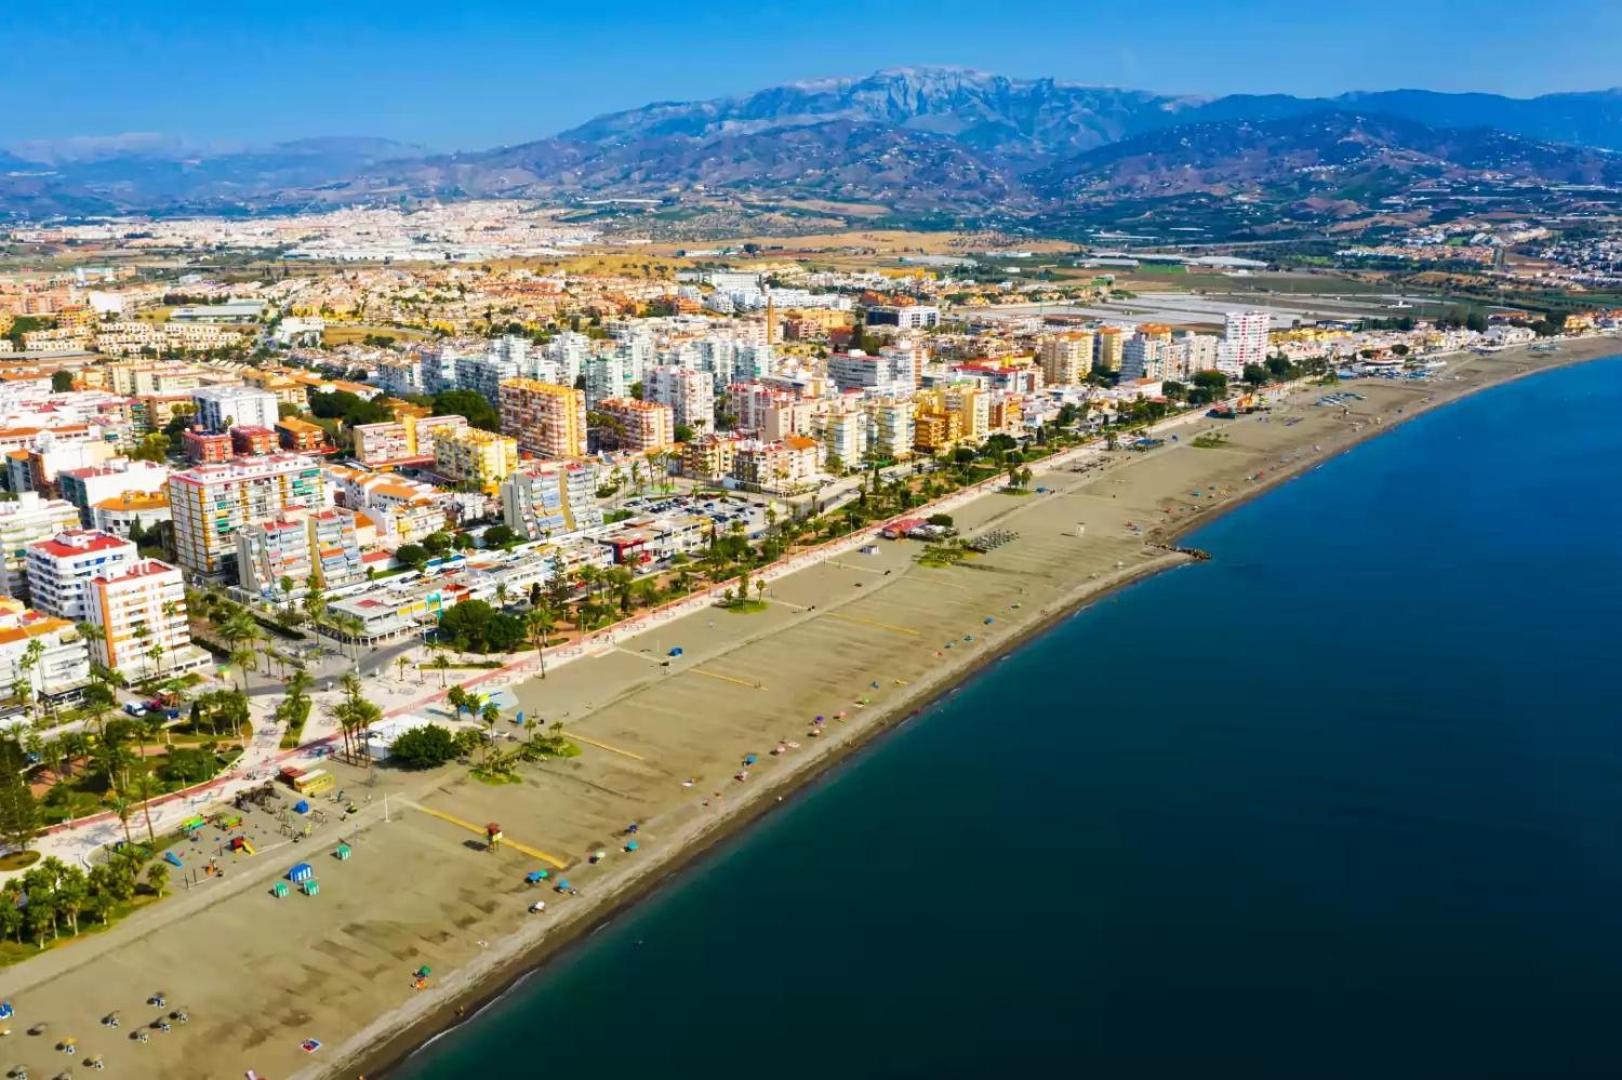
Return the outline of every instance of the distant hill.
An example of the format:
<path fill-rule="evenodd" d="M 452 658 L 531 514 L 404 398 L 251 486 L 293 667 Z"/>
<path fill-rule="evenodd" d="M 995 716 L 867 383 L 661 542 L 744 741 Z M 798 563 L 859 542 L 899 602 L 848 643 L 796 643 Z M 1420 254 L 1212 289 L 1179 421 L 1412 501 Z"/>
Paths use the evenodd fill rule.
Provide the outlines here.
<path fill-rule="evenodd" d="M 1401 90 L 1311 100 L 1284 95 L 1176 96 L 941 68 L 902 68 L 862 76 L 795 83 L 744 95 L 694 102 L 663 102 L 601 116 L 551 138 L 483 151 L 431 155 L 418 147 L 365 137 L 298 140 L 265 147 L 197 148 L 163 136 L 136 135 L 22 144 L 0 159 L 0 211 L 33 216 L 135 210 L 216 209 L 340 203 L 400 196 L 565 198 L 611 194 L 681 199 L 718 193 L 755 199 L 874 203 L 903 212 L 1044 213 L 1058 204 L 1199 194 L 1221 199 L 1244 192 L 1279 199 L 1331 200 L 1345 215 L 1424 177 L 1508 177 L 1556 182 L 1616 183 L 1613 150 L 1622 149 L 1622 91 L 1563 94 L 1528 99 Z"/>
<path fill-rule="evenodd" d="M 1622 182 L 1622 157 L 1605 152 L 1539 142 L 1484 129 L 1444 129 L 1395 118 L 1327 110 L 1263 121 L 1233 120 L 1192 124 L 1141 135 L 1070 158 L 1028 179 L 1039 192 L 1060 199 L 1182 196 L 1193 193 L 1287 195 L 1336 199 L 1360 206 L 1428 179 L 1473 177 L 1589 184 Z"/>

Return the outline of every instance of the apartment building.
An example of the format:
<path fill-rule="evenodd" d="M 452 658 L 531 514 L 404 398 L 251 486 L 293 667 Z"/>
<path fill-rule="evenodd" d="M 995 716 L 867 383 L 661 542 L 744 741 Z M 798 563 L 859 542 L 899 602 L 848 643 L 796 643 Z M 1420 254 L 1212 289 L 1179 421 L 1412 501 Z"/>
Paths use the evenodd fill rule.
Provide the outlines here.
<path fill-rule="evenodd" d="M 326 590 L 338 589 L 365 580 L 365 569 L 354 511 L 336 507 L 314 512 L 291 512 L 272 520 L 248 525 L 236 534 L 238 583 L 248 593 L 279 603 L 306 594 L 311 576 Z"/>
<path fill-rule="evenodd" d="M 599 449 L 620 450 L 643 454 L 667 450 L 675 444 L 675 416 L 670 406 L 653 402 L 626 398 L 610 398 L 598 403 L 596 411 L 604 421 L 592 431 Z"/>
<path fill-rule="evenodd" d="M 575 462 L 548 462 L 529 465 L 507 477 L 502 483 L 500 490 L 505 525 L 532 541 L 602 526 L 604 518 L 597 496 L 598 474 L 595 465 Z"/>
<path fill-rule="evenodd" d="M 19 599 L 0 597 L 0 684 L 9 690 L 24 686 L 35 701 L 57 700 L 77 694 L 90 680 L 90 651 L 70 620 L 30 609 Z"/>
<path fill-rule="evenodd" d="M 585 400 L 588 408 L 596 409 L 601 401 L 609 399 L 619 399 L 628 397 L 633 379 L 628 376 L 624 359 L 614 354 L 588 357 L 583 366 Z"/>
<path fill-rule="evenodd" d="M 827 361 L 829 376 L 841 391 L 859 390 L 889 395 L 911 393 L 918 384 L 917 354 L 913 350 L 887 348 L 876 354 L 869 354 L 859 350 L 833 354 Z"/>
<path fill-rule="evenodd" d="M 230 436 L 225 433 L 208 432 L 196 429 L 188 429 L 182 433 L 182 442 L 184 457 L 193 464 L 214 464 L 226 462 L 233 456 Z"/>
<path fill-rule="evenodd" d="M 87 584 L 91 578 L 114 572 L 119 567 L 139 560 L 136 545 L 127 540 L 92 530 L 72 529 L 28 545 L 25 558 L 31 605 L 38 610 L 75 622 L 86 619 Z"/>
<path fill-rule="evenodd" d="M 696 479 L 715 480 L 732 474 L 738 445 L 745 440 L 738 435 L 710 433 L 699 437 L 681 446 L 681 471 L 683 476 Z"/>
<path fill-rule="evenodd" d="M 872 326 L 893 326 L 902 329 L 928 329 L 939 325 L 940 312 L 938 307 L 929 305 L 908 305 L 906 306 L 876 306 L 867 309 L 865 313 L 865 324 Z"/>
<path fill-rule="evenodd" d="M 26 549 L 31 544 L 80 527 L 81 521 L 77 508 L 66 500 L 46 498 L 36 491 L 24 491 L 10 501 L 0 502 L 0 578 L 0 592 L 26 602 L 29 598 L 26 564 Z"/>
<path fill-rule="evenodd" d="M 1095 335 L 1090 331 L 1072 331 L 1043 338 L 1038 345 L 1038 358 L 1045 383 L 1049 385 L 1078 385 L 1085 382 L 1092 369 L 1095 349 Z"/>
<path fill-rule="evenodd" d="M 279 418 L 277 398 L 273 393 L 246 385 L 225 385 L 198 388 L 191 395 L 197 407 L 197 423 L 209 432 L 223 433 L 236 426 L 254 426 L 273 429 Z"/>
<path fill-rule="evenodd" d="M 1092 368 L 1101 372 L 1120 372 L 1124 359 L 1124 349 L 1128 333 L 1122 327 L 1107 326 L 1098 328 L 1094 336 L 1096 349 Z"/>
<path fill-rule="evenodd" d="M 294 417 L 287 417 L 279 420 L 274 429 L 280 449 L 296 453 L 323 453 L 329 449 L 325 430 L 317 424 Z"/>
<path fill-rule="evenodd" d="M 427 484 L 392 475 L 333 468 L 328 471 L 334 483 L 338 503 L 363 515 L 376 530 L 380 542 L 391 549 L 403 544 L 418 543 L 425 537 L 448 526 L 450 496 Z"/>
<path fill-rule="evenodd" d="M 870 446 L 873 454 L 880 459 L 904 460 L 912 456 L 915 439 L 914 405 L 910 398 L 870 399 L 863 406 L 870 423 Z"/>
<path fill-rule="evenodd" d="M 442 427 L 434 431 L 432 441 L 435 471 L 446 479 L 475 486 L 487 494 L 494 494 L 503 480 L 518 468 L 519 455 L 517 440 L 513 437 L 473 428 Z"/>
<path fill-rule="evenodd" d="M 489 354 L 481 356 L 458 356 L 455 361 L 455 375 L 458 388 L 473 391 L 488 400 L 495 401 L 499 394 L 501 384 L 520 375 L 518 364 L 512 357 L 493 350 Z"/>
<path fill-rule="evenodd" d="M 744 440 L 736 445 L 731 476 L 741 485 L 763 492 L 778 494 L 791 494 L 806 490 L 815 485 L 822 475 L 819 463 L 821 445 L 813 439 L 800 436 L 790 436 L 778 441 Z"/>
<path fill-rule="evenodd" d="M 152 492 L 126 492 L 91 504 L 89 525 L 99 531 L 122 537 L 129 537 L 137 524 L 144 533 L 171 521 L 167 491 L 159 490 Z"/>
<path fill-rule="evenodd" d="M 851 410 L 827 414 L 824 420 L 822 436 L 824 460 L 831 471 L 841 471 L 852 468 L 860 468 L 866 459 L 870 446 L 870 426 L 867 414 L 861 411 Z"/>
<path fill-rule="evenodd" d="M 233 456 L 256 456 L 271 453 L 279 447 L 273 428 L 250 425 L 238 425 L 230 430 L 230 445 Z"/>
<path fill-rule="evenodd" d="M 357 426 L 353 429 L 355 460 L 373 468 L 413 464 L 426 464 L 434 458 L 434 436 L 441 432 L 461 432 L 468 429 L 468 422 L 461 416 L 416 417 L 408 414 L 397 420 Z"/>
<path fill-rule="evenodd" d="M 93 527 L 92 508 L 95 504 L 117 496 L 131 493 L 148 494 L 164 490 L 170 470 L 166 466 L 140 460 L 130 460 L 120 457 L 111 459 L 102 465 L 85 468 L 64 470 L 57 474 L 58 491 L 61 498 L 73 504 L 78 509 L 82 524 Z"/>
<path fill-rule="evenodd" d="M 696 432 L 713 430 L 715 418 L 715 376 L 709 372 L 671 366 L 661 366 L 650 369 L 645 380 L 645 400 L 670 407 L 675 425 L 684 425 Z"/>
<path fill-rule="evenodd" d="M 555 459 L 585 457 L 587 444 L 586 399 L 582 391 L 529 379 L 513 379 L 501 384 L 499 399 L 502 431 L 517 438 L 520 451 L 541 457 Z"/>
<path fill-rule="evenodd" d="M 171 475 L 168 486 L 177 557 L 182 568 L 199 579 L 228 580 L 237 576 L 235 533 L 250 523 L 273 519 L 291 509 L 320 510 L 330 502 L 319 461 L 300 455 L 278 454 L 220 464 L 205 465 Z"/>
<path fill-rule="evenodd" d="M 209 654 L 191 642 L 182 573 L 178 568 L 150 558 L 122 567 L 110 575 L 95 577 L 89 583 L 88 620 L 98 631 L 89 644 L 96 661 L 130 679 L 205 669 L 213 665 Z"/>
<path fill-rule="evenodd" d="M 1266 362 L 1272 318 L 1267 311 L 1240 311 L 1226 313 L 1223 340 L 1220 347 L 1218 366 L 1223 371 L 1236 375 L 1241 374 L 1245 366 L 1253 364 L 1260 365 Z"/>

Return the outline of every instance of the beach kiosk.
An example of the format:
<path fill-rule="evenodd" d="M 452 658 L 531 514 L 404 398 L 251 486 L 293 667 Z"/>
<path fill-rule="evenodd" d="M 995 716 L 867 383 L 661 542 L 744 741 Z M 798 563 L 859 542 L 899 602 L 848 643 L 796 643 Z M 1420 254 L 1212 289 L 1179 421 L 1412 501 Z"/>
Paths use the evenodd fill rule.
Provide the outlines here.
<path fill-rule="evenodd" d="M 282 880 L 278 880 L 273 885 L 271 891 L 272 895 L 278 899 L 284 898 L 288 896 L 290 892 L 290 888 L 287 882 Z"/>
<path fill-rule="evenodd" d="M 352 857 L 352 850 L 349 844 L 341 842 L 337 846 L 334 852 L 334 857 L 339 861 L 346 861 Z"/>
<path fill-rule="evenodd" d="M 309 863 L 299 863 L 291 867 L 285 876 L 287 880 L 297 885 L 314 879 L 314 869 Z"/>

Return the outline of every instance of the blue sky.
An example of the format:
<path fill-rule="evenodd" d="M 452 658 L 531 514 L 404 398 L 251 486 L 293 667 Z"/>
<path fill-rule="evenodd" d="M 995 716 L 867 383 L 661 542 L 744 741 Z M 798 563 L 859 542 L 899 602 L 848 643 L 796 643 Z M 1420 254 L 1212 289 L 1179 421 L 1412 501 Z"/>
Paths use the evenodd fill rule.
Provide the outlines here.
<path fill-rule="evenodd" d="M 1340 0 L 1155 0 L 1149 3 L 1091 0 L 822 2 L 561 4 L 476 0 L 292 3 L 94 0 L 85 4 L 30 4 L 27 19 L 0 13 L 0 144 L 73 135 L 159 132 L 203 140 L 271 140 L 323 134 L 376 134 L 445 149 L 475 149 L 548 135 L 599 113 L 646 103 L 744 92 L 781 82 L 905 65 L 953 64 L 1005 73 L 1172 92 L 1288 92 L 1308 95 L 1403 86 L 1526 94 L 1622 85 L 1622 0 Z"/>

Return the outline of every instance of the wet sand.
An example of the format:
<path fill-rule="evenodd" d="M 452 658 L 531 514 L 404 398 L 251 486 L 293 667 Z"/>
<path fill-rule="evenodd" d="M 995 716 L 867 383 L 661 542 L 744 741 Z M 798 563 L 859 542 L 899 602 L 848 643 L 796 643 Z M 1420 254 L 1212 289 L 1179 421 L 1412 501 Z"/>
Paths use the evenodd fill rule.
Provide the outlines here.
<path fill-rule="evenodd" d="M 1301 387 L 1267 414 L 1232 421 L 1192 420 L 1176 428 L 1178 440 L 1148 453 L 1090 451 L 1035 478 L 1049 493 L 983 495 L 952 511 L 966 536 L 997 527 L 1018 534 L 1011 542 L 945 570 L 918 566 L 916 542 L 878 542 L 877 555 L 843 554 L 771 582 L 764 613 L 705 610 L 561 667 L 516 689 L 529 716 L 563 721 L 584 750 L 577 759 L 521 767 L 522 784 L 487 786 L 455 766 L 426 775 L 330 766 L 363 809 L 351 822 L 332 821 L 298 844 L 280 836 L 268 813 L 250 816 L 260 854 L 223 858 L 227 875 L 140 911 L 118 927 L 0 973 L 0 990 L 18 1005 L 1 1064 L 51 1076 L 71 1063 L 49 1045 L 69 1034 L 119 1076 L 373 1075 L 478 1002 L 661 881 L 700 851 L 791 796 L 794 788 L 1042 627 L 1132 579 L 1191 561 L 1171 548 L 1180 533 L 1366 437 L 1478 388 L 1549 367 L 1619 351 L 1610 339 L 1565 344 L 1558 353 L 1455 357 L 1445 375 L 1424 383 L 1361 380 L 1341 387 L 1367 396 L 1345 412 L 1312 404 L 1329 390 Z M 159 1012 L 140 1003 L 158 988 L 193 1019 L 137 1046 L 127 1036 Z M 320 895 L 271 898 L 270 883 L 301 859 L 316 866 Z M 525 872 L 539 868 L 569 879 L 579 896 L 524 885 Z M 508 842 L 487 852 L 481 836 L 485 822 L 500 821 Z M 1189 440 L 1207 429 L 1229 434 L 1223 447 L 1198 450 Z M 341 863 L 331 855 L 339 835 L 353 839 L 354 857 Z M 433 969 L 425 990 L 413 989 L 411 973 L 424 964 Z M 119 1009 L 122 1028 L 102 1028 L 98 1017 Z M 39 1019 L 51 1022 L 49 1037 L 23 1035 Z M 323 1041 L 314 1055 L 299 1051 L 304 1038 Z M 634 820 L 639 851 L 623 851 Z M 207 853 L 180 850 L 189 868 Z M 545 914 L 526 913 L 535 899 L 547 901 Z"/>

